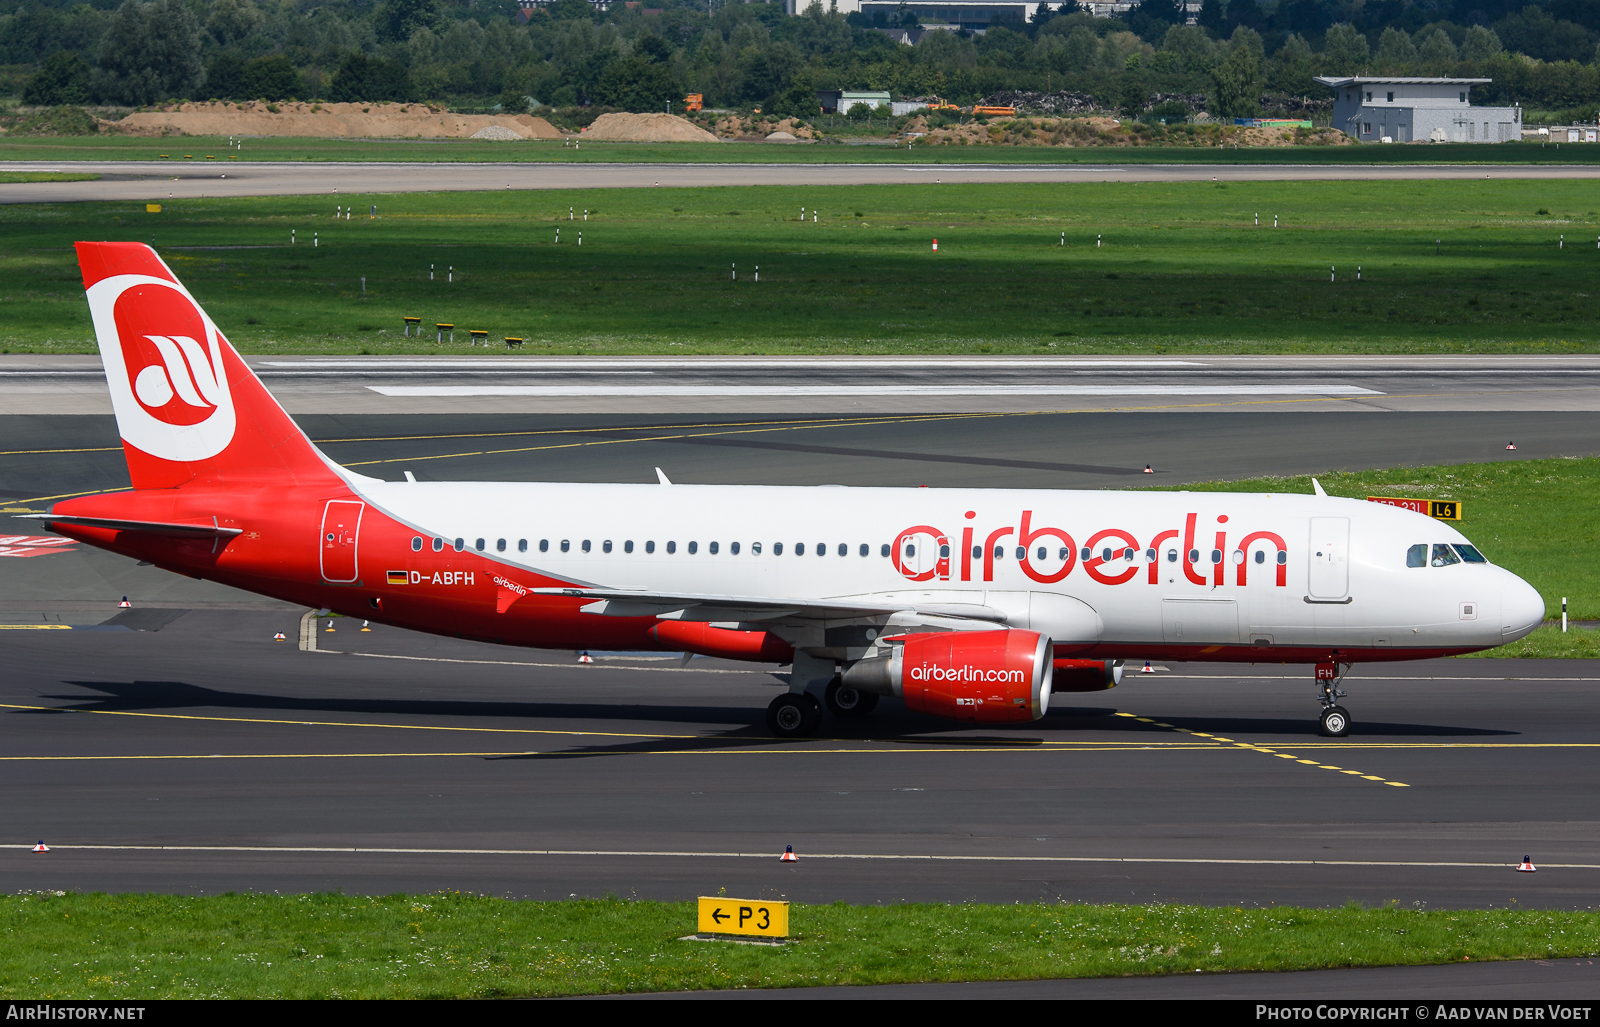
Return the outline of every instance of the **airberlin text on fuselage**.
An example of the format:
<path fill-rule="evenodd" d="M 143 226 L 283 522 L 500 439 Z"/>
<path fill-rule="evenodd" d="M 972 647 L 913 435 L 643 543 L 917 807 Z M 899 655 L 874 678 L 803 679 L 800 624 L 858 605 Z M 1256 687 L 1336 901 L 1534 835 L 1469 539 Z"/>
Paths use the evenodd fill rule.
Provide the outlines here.
<path fill-rule="evenodd" d="M 1158 532 L 1143 547 L 1133 533 L 1120 528 L 1105 528 L 1088 535 L 1082 546 L 1088 558 L 1080 560 L 1080 549 L 1072 534 L 1062 528 L 1035 525 L 1033 511 L 1023 510 L 1017 527 L 1006 525 L 983 534 L 964 526 L 959 547 L 953 553 L 949 535 L 939 527 L 925 524 L 905 528 L 897 535 L 890 554 L 896 570 L 911 581 L 952 580 L 952 558 L 958 563 L 954 572 L 958 581 L 993 581 L 997 554 L 1015 547 L 1019 566 L 1030 579 L 1046 584 L 1064 580 L 1081 562 L 1084 573 L 1100 584 L 1120 585 L 1139 577 L 1141 548 L 1156 550 L 1156 560 L 1147 561 L 1146 582 L 1160 584 L 1163 561 L 1166 546 L 1177 549 L 1186 579 L 1195 585 L 1226 585 L 1229 563 L 1234 567 L 1234 583 L 1242 587 L 1247 581 L 1252 549 L 1269 554 L 1256 574 L 1272 573 L 1275 586 L 1286 587 L 1287 544 L 1279 533 L 1261 530 L 1244 533 L 1229 552 L 1227 515 L 1217 515 L 1210 539 L 1200 536 L 1199 514 L 1186 513 L 1183 527 Z M 920 536 L 933 539 L 933 561 L 915 561 L 915 547 Z M 969 521 L 977 516 L 974 510 L 964 514 Z"/>

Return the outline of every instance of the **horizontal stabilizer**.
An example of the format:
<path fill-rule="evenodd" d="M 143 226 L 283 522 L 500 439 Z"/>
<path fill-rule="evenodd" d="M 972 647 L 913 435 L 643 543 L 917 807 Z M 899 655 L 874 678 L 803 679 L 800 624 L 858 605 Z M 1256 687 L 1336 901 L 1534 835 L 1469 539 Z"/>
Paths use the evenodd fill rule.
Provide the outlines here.
<path fill-rule="evenodd" d="M 39 514 L 17 515 L 21 519 L 28 519 L 63 525 L 88 527 L 134 532 L 167 537 L 230 538 L 242 534 L 242 529 L 233 527 L 222 527 L 215 524 L 200 524 L 140 521 L 80 516 L 62 516 L 43 513 Z"/>

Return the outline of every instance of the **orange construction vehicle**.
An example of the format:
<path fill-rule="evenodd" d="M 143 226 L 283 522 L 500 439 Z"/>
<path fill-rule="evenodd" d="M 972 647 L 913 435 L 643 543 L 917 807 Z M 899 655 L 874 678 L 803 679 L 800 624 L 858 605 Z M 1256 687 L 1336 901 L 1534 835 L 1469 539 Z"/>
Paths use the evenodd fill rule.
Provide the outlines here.
<path fill-rule="evenodd" d="M 688 94 L 685 98 L 686 110 L 689 112 L 700 112 L 703 108 L 703 94 Z"/>
<path fill-rule="evenodd" d="M 959 110 L 959 106 L 934 96 L 928 103 L 928 109 L 933 110 Z"/>

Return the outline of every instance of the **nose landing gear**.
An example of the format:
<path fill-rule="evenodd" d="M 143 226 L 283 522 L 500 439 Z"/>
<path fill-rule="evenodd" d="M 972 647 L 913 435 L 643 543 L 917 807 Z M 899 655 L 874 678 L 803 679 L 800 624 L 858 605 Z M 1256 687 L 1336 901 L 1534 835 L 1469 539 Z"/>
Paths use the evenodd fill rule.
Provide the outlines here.
<path fill-rule="evenodd" d="M 1323 663 L 1316 666 L 1316 679 L 1320 692 L 1318 699 L 1323 708 L 1319 718 L 1319 733 L 1326 737 L 1343 737 L 1348 734 L 1350 726 L 1350 716 L 1347 710 L 1336 703 L 1348 694 L 1337 687 L 1348 665 L 1332 663 Z"/>

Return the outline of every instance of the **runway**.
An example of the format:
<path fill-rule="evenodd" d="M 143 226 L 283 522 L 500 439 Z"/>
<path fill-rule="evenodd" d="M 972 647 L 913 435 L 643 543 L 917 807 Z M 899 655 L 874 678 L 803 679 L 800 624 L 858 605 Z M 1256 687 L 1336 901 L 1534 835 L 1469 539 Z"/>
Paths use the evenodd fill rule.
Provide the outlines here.
<path fill-rule="evenodd" d="M 149 161 L 0 161 L 0 171 L 89 173 L 104 176 L 96 181 L 0 184 L 0 204 L 88 201 L 128 201 L 342 193 L 348 196 L 400 192 L 742 186 L 891 185 L 1224 181 L 1383 181 L 1494 179 L 1592 179 L 1600 176 L 1600 165 L 1236 165 L 946 164 L 927 162 L 900 164 L 812 163 L 737 164 L 553 163 L 349 163 L 193 162 Z M 181 142 L 151 140 L 151 154 L 184 146 Z"/>
<path fill-rule="evenodd" d="M 883 357 L 582 358 L 487 356 L 437 357 L 250 357 L 247 361 L 291 414 L 459 413 L 693 413 L 713 408 L 723 412 L 825 414 L 954 413 L 1114 410 L 1149 412 L 1165 410 L 1600 411 L 1600 357 L 1264 356 L 1157 358 Z M 0 355 L 0 414 L 110 413 L 109 396 L 98 356 Z"/>
<path fill-rule="evenodd" d="M 514 651 L 340 622 L 331 634 L 316 626 L 318 653 L 270 640 L 275 629 L 297 637 L 296 612 L 193 611 L 154 630 L 8 630 L 8 674 L 0 686 L 6 821 L 18 837 L 0 852 L 15 887 L 180 891 L 343 889 L 357 894 L 456 887 L 537 899 L 608 893 L 675 900 L 716 891 L 806 901 L 1151 901 L 1241 905 L 1371 903 L 1592 908 L 1600 871 L 1589 798 L 1600 779 L 1599 662 L 1442 661 L 1359 670 L 1348 681 L 1357 727 L 1347 740 L 1317 738 L 1309 675 L 1273 666 L 1174 669 L 1132 677 L 1113 693 L 1061 696 L 1043 722 L 978 732 L 885 707 L 867 723 L 830 724 L 816 740 L 777 743 L 758 724 L 779 683 L 758 667 L 617 655 L 585 668 L 568 653 Z M 1534 876 L 1513 870 L 1525 853 L 1542 867 Z M 26 851 L 37 836 L 53 846 L 47 859 Z M 784 844 L 802 854 L 796 866 L 777 862 Z"/>

